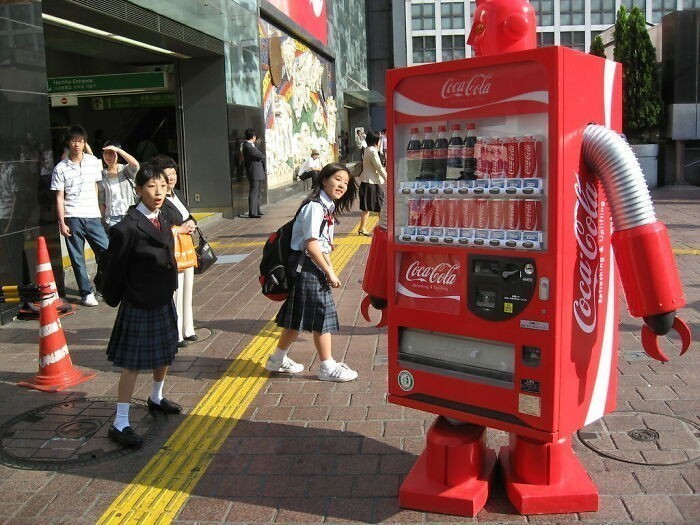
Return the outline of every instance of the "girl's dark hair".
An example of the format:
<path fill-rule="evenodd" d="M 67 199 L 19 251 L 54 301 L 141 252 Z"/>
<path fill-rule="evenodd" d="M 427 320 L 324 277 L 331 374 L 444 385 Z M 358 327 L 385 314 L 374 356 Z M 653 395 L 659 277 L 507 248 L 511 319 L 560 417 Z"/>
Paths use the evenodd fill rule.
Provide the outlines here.
<path fill-rule="evenodd" d="M 103 143 L 103 148 L 109 146 L 113 146 L 117 148 L 121 148 L 122 146 L 120 142 L 113 140 L 110 139 L 110 140 L 105 141 L 104 145 Z"/>
<path fill-rule="evenodd" d="M 348 185 L 347 190 L 343 196 L 339 199 L 335 200 L 335 204 L 334 217 L 341 215 L 351 209 L 358 194 L 358 187 L 355 178 L 350 175 L 348 169 L 344 164 L 336 163 L 329 163 L 324 166 L 317 177 L 314 178 L 314 183 L 311 192 L 303 204 L 319 198 L 320 193 L 323 188 L 323 182 L 331 177 L 340 171 L 345 171 L 348 175 Z"/>
<path fill-rule="evenodd" d="M 160 169 L 163 170 L 170 168 L 174 168 L 176 172 L 179 172 L 177 164 L 173 158 L 167 155 L 160 154 L 153 157 L 150 161 L 159 166 Z"/>
<path fill-rule="evenodd" d="M 135 186 L 142 187 L 151 180 L 161 178 L 167 181 L 167 178 L 164 173 L 162 168 L 157 163 L 151 162 L 145 162 L 147 163 L 142 163 L 135 177 L 134 182 Z"/>
<path fill-rule="evenodd" d="M 366 135 L 365 140 L 367 144 L 367 146 L 375 146 L 378 144 L 380 136 L 376 131 L 370 130 Z"/>

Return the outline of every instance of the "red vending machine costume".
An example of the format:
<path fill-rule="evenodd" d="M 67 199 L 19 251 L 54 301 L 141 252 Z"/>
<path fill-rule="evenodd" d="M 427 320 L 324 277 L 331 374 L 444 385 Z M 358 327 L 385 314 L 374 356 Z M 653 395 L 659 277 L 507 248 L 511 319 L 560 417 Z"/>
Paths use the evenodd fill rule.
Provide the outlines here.
<path fill-rule="evenodd" d="M 386 282 L 366 279 L 365 287 L 375 307 L 385 306 L 389 343 L 389 401 L 439 415 L 428 432 L 426 448 L 399 491 L 400 506 L 436 512 L 473 516 L 485 505 L 497 453 L 485 447 L 486 427 L 510 432 L 510 442 L 498 454 L 508 497 L 521 514 L 597 511 L 599 493 L 571 449 L 571 434 L 615 409 L 618 300 L 617 255 L 631 313 L 645 317 L 645 349 L 655 358 L 664 359 L 655 338 L 673 327 L 682 334 L 684 350 L 690 345 L 690 332 L 674 312 L 685 304 L 664 226 L 655 219 L 645 184 L 624 179 L 617 189 L 620 167 L 639 163 L 619 153 L 628 147 L 613 130 L 621 130 L 621 69 L 618 64 L 562 47 L 549 47 L 394 70 L 387 73 L 389 137 L 390 142 L 387 225 L 373 240 L 370 256 L 376 276 L 377 250 L 388 263 Z M 453 140 L 445 168 L 434 160 L 433 151 L 422 155 L 406 148 L 419 129 L 442 126 L 453 131 L 475 129 L 476 140 Z"/>

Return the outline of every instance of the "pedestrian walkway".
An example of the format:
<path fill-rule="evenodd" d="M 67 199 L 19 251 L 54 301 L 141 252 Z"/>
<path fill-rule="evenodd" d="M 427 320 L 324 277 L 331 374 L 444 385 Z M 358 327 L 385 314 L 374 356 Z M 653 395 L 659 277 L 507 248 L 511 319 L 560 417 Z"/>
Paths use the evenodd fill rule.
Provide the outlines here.
<path fill-rule="evenodd" d="M 644 357 L 639 340 L 641 322 L 623 313 L 621 321 L 618 411 L 574 440 L 576 450 L 602 494 L 599 512 L 554 516 L 519 516 L 497 485 L 484 510 L 474 520 L 399 509 L 396 496 L 400 483 L 424 447 L 425 432 L 435 416 L 386 403 L 387 342 L 384 331 L 367 324 L 360 316 L 361 284 L 369 239 L 356 235 L 359 213 L 351 213 L 338 224 L 334 258 L 343 286 L 335 293 L 342 330 L 333 337 L 334 355 L 359 371 L 358 381 L 333 384 L 316 380 L 318 365 L 310 336 L 302 335 L 290 355 L 307 368 L 300 378 L 270 377 L 262 365 L 276 343 L 275 326 L 270 322 L 279 306 L 260 295 L 257 280 L 259 256 L 265 237 L 292 215 L 300 199 L 290 199 L 270 207 L 262 219 L 221 220 L 204 226 L 221 262 L 195 280 L 195 317 L 199 341 L 180 350 L 166 382 L 166 397 L 185 406 L 184 414 L 155 420 L 145 410 L 135 406 L 135 419 L 148 437 L 143 449 L 125 454 L 105 438 L 111 420 L 119 370 L 110 366 L 104 354 L 116 311 L 106 306 L 83 309 L 61 320 L 74 365 L 99 372 L 97 377 L 66 392 L 48 394 L 17 387 L 16 382 L 36 374 L 37 322 L 16 322 L 0 328 L 0 441 L 0 523 L 111 523 L 388 522 L 600 522 L 695 523 L 700 515 L 700 425 L 700 347 L 696 343 L 681 359 L 676 355 L 678 342 L 672 336 L 664 347 L 673 360 L 664 365 Z M 683 316 L 700 335 L 700 258 L 700 188 L 682 186 L 654 191 L 658 216 L 668 225 L 688 299 Z M 660 438 L 640 443 L 623 431 L 653 421 Z M 134 397 L 145 400 L 150 390 L 149 374 L 141 374 Z M 504 433 L 489 430 L 488 443 L 497 447 L 508 439 Z"/>

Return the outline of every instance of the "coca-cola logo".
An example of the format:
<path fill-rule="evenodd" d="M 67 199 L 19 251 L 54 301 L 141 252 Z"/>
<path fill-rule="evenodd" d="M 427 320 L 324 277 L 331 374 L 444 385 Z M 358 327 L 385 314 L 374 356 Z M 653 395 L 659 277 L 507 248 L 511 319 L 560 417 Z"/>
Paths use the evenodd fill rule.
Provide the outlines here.
<path fill-rule="evenodd" d="M 407 282 L 419 282 L 429 284 L 450 285 L 454 284 L 457 278 L 457 272 L 459 269 L 459 264 L 439 263 L 433 266 L 427 265 L 423 265 L 418 261 L 414 261 L 408 267 L 405 274 Z"/>
<path fill-rule="evenodd" d="M 576 269 L 573 308 L 574 316 L 581 330 L 586 333 L 592 333 L 596 328 L 597 322 L 596 315 L 597 309 L 596 302 L 598 295 L 598 270 L 599 262 L 598 237 L 598 194 L 597 187 L 589 182 L 583 181 L 577 172 L 575 187 L 577 199 L 574 209 L 574 233 L 577 244 L 578 263 Z"/>
<path fill-rule="evenodd" d="M 510 174 L 517 173 L 517 163 L 518 159 L 517 144 L 513 143 L 506 143 L 506 151 L 508 166 L 508 171 Z"/>
<path fill-rule="evenodd" d="M 489 94 L 491 87 L 491 80 L 494 75 L 491 73 L 481 73 L 475 75 L 468 79 L 458 79 L 448 78 L 442 87 L 441 94 L 443 99 L 458 98 L 466 98 L 479 95 L 485 95 Z"/>
<path fill-rule="evenodd" d="M 535 152 L 535 144 L 532 142 L 523 142 L 522 147 L 523 167 L 523 171 L 527 174 L 531 174 L 534 172 Z"/>

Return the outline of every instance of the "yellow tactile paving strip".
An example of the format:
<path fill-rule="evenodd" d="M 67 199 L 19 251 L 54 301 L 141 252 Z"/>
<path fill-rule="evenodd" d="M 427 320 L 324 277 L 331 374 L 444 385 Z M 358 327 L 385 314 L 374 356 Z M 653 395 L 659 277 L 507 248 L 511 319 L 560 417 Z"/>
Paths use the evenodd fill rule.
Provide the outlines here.
<path fill-rule="evenodd" d="M 214 455 L 227 438 L 269 377 L 263 366 L 267 357 L 274 349 L 279 332 L 273 321 L 269 321 L 253 340 L 248 344 L 198 404 L 188 415 L 168 440 L 116 499 L 96 523 L 103 524 L 123 523 L 146 524 L 162 524 L 171 523 L 208 467 Z M 338 236 L 332 258 L 336 272 L 340 273 L 361 245 L 370 244 L 370 238 L 357 235 L 357 226 L 348 236 Z M 372 217 L 369 226 L 374 228 L 377 218 Z M 253 246 L 261 243 L 240 243 Z"/>

